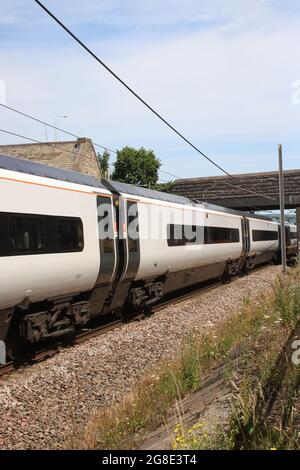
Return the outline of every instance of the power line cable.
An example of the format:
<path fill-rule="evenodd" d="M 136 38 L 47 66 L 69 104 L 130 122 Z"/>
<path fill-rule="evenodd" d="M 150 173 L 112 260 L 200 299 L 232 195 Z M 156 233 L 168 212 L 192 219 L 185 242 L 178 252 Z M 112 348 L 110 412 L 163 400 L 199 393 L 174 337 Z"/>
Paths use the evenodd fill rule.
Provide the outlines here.
<path fill-rule="evenodd" d="M 35 139 L 10 131 L 4 129 L 0 129 L 0 133 L 1 132 L 30 141 L 34 143 L 38 143 L 40 144 L 49 146 L 53 148 L 61 150 L 61 151 L 70 153 L 76 156 L 77 157 L 81 155 L 79 152 L 75 152 L 71 150 L 64 148 L 61 147 L 49 142 L 45 142 Z"/>
<path fill-rule="evenodd" d="M 4 129 L 0 129 L 0 133 L 1 132 L 30 141 L 34 143 L 36 143 L 49 146 L 53 148 L 61 150 L 61 151 L 70 153 L 78 157 L 80 154 L 71 150 L 63 148 L 54 144 L 49 142 L 45 142 L 20 134 Z M 260 193 L 257 193 L 250 190 L 246 190 L 246 189 L 240 186 L 232 185 L 229 183 L 225 182 L 225 184 L 231 186 L 235 188 L 237 187 L 252 194 L 262 196 Z M 275 200 L 275 199 L 268 196 L 264 196 L 269 199 Z M 253 206 L 255 210 L 260 210 L 254 206 Z M 114 164 L 109 164 L 110 166 L 114 166 Z"/>
<path fill-rule="evenodd" d="M 2 103 L 0 103 L 2 107 L 14 112 L 25 117 L 44 125 L 64 133 L 73 137 L 80 138 L 80 136 L 53 125 L 47 122 L 33 116 L 21 111 L 6 105 Z M 113 150 L 106 146 L 98 144 L 94 142 L 93 143 L 94 145 L 98 147 L 108 151 L 115 154 L 118 152 L 115 150 Z"/>
<path fill-rule="evenodd" d="M 7 105 L 0 103 L 2 107 L 25 117 L 39 123 L 64 133 L 73 137 L 80 138 L 80 136 L 71 132 L 53 125 L 45 121 L 17 109 Z M 96 143 L 93 140 L 93 145 L 97 147 L 101 148 L 112 153 L 117 154 L 117 151 L 112 149 L 107 146 L 106 146 Z M 181 179 L 182 177 L 174 175 L 170 173 L 163 170 L 159 169 L 159 171 L 173 177 Z M 115 164 L 109 164 L 112 166 Z"/>
<path fill-rule="evenodd" d="M 173 174 L 160 169 L 158 171 L 167 175 L 173 177 L 177 179 L 183 179 L 183 177 L 180 177 Z"/>
<path fill-rule="evenodd" d="M 81 155 L 80 153 L 64 148 L 61 147 L 53 143 L 49 142 L 45 142 L 20 134 L 4 129 L 0 129 L 0 133 L 1 132 L 17 137 L 22 138 L 31 142 L 49 146 L 56 149 L 73 154 L 77 157 Z M 114 163 L 110 164 L 109 165 L 109 166 L 114 167 Z M 163 180 L 168 183 L 170 181 Z"/>
<path fill-rule="evenodd" d="M 122 79 L 107 65 L 85 44 L 81 40 L 60 20 L 39 0 L 34 0 L 55 22 L 63 29 L 84 49 L 103 67 L 118 81 L 133 95 L 145 106 L 158 118 L 191 147 L 198 153 L 213 165 L 226 175 L 236 181 L 236 178 L 228 172 L 204 153 L 171 124 L 157 111 L 149 104 Z M 265 197 L 269 199 L 274 199 L 267 196 L 260 194 L 260 196 Z"/>

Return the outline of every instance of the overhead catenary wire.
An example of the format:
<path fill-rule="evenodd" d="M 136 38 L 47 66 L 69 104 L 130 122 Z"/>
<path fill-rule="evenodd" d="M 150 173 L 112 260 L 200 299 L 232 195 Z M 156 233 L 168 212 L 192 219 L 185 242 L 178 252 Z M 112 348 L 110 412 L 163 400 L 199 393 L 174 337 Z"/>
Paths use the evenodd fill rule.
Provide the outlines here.
<path fill-rule="evenodd" d="M 145 106 L 159 119 L 191 147 L 199 154 L 222 172 L 226 175 L 236 181 L 236 178 L 204 153 L 195 145 L 171 124 L 157 111 L 144 99 L 136 92 L 102 60 L 85 44 L 59 19 L 39 0 L 34 0 L 47 14 L 85 50 L 120 83 L 136 98 Z M 257 193 L 255 193 L 261 197 L 264 197 L 268 199 L 275 199 L 268 196 Z"/>
<path fill-rule="evenodd" d="M 80 138 L 80 136 L 64 129 L 60 128 L 45 121 L 35 117 L 29 114 L 7 105 L 0 103 L 2 107 L 14 112 L 27 118 L 54 129 L 64 133 L 73 137 Z M 112 149 L 107 146 L 106 146 L 96 143 L 93 140 L 93 145 L 108 151 L 111 153 L 117 153 L 117 151 Z"/>
<path fill-rule="evenodd" d="M 167 175 L 173 177 L 177 179 L 181 179 L 184 177 L 177 176 L 173 174 L 160 169 L 158 171 Z"/>
<path fill-rule="evenodd" d="M 63 148 L 56 144 L 51 142 L 44 142 L 37 139 L 26 136 L 25 135 L 10 131 L 9 130 L 0 128 L 0 132 L 30 141 L 31 142 L 40 144 L 52 147 L 52 148 L 56 149 L 75 155 L 76 157 L 80 156 L 80 153 L 69 149 Z M 109 163 L 109 166 L 114 167 L 114 163 Z M 164 181 L 168 183 L 170 182 L 168 181 Z M 165 172 L 168 174 L 170 173 Z"/>
<path fill-rule="evenodd" d="M 6 134 L 25 139 L 34 143 L 37 143 L 49 146 L 56 149 L 62 150 L 62 151 L 70 153 L 76 156 L 76 157 L 80 156 L 80 152 L 75 152 L 71 150 L 63 148 L 54 144 L 49 142 L 45 142 L 35 139 L 10 131 L 3 129 L 0 128 L 0 132 L 6 133 Z M 260 211 L 261 209 L 254 207 L 255 210 Z M 161 179 L 160 180 L 166 182 L 164 183 L 168 183 L 170 182 Z M 114 166 L 114 164 L 109 164 L 109 166 Z M 226 183 L 224 184 L 228 184 L 230 183 Z M 233 185 L 232 185 L 232 186 L 236 187 Z"/>
<path fill-rule="evenodd" d="M 80 136 L 76 134 L 56 126 L 39 118 L 36 117 L 17 109 L 7 105 L 0 103 L 0 107 L 1 106 L 6 109 L 16 113 L 22 116 L 49 127 L 71 136 L 73 137 L 80 138 Z M 114 150 L 107 146 L 106 146 L 96 143 L 93 140 L 93 145 L 97 147 L 101 148 L 111 153 L 117 154 L 117 150 Z M 165 174 L 175 178 L 182 178 L 182 177 L 174 175 L 173 174 L 160 169 L 159 170 L 159 171 Z M 110 164 L 111 167 L 115 164 Z M 44 142 L 39 142 L 42 143 Z"/>
<path fill-rule="evenodd" d="M 75 152 L 72 150 L 60 147 L 59 145 L 54 144 L 51 142 L 44 142 L 40 140 L 10 131 L 6 129 L 0 129 L 0 132 L 24 139 L 37 144 L 47 145 L 47 146 L 70 153 L 77 157 L 81 154 L 79 152 Z M 232 185 L 229 183 L 225 182 L 225 184 L 233 187 L 236 188 L 236 185 Z M 109 166 L 114 166 L 114 164 L 109 162 Z M 255 210 L 261 210 L 254 206 L 253 206 Z M 254 192 L 250 190 L 249 190 L 249 192 Z M 270 199 L 274 199 L 269 197 L 268 197 Z M 255 193 L 253 194 L 257 194 L 259 193 Z M 243 189 L 245 188 L 240 187 Z"/>
<path fill-rule="evenodd" d="M 30 141 L 34 143 L 36 143 L 52 147 L 53 148 L 58 149 L 64 152 L 70 153 L 76 156 L 76 157 L 80 156 L 80 153 L 78 152 L 73 151 L 69 149 L 63 148 L 54 144 L 50 142 L 45 142 L 26 136 L 4 129 L 0 129 L 0 133 L 1 132 Z"/>
<path fill-rule="evenodd" d="M 174 178 L 179 179 L 181 179 L 184 178 L 177 175 L 175 175 L 166 171 L 162 170 L 159 167 L 158 171 Z M 115 162 L 113 163 L 109 163 L 109 166 L 113 166 L 114 167 L 116 163 Z M 167 182 L 169 182 L 168 180 Z"/>

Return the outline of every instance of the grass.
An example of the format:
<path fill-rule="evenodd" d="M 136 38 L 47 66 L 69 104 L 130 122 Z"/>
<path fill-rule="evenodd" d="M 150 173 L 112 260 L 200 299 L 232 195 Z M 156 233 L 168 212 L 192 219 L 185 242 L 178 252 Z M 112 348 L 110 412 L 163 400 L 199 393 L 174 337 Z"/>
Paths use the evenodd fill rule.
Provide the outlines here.
<path fill-rule="evenodd" d="M 74 435 L 65 447 L 76 449 L 135 449 L 143 440 L 145 435 L 165 421 L 174 405 L 178 407 L 179 422 L 174 432 L 174 449 L 219 448 L 223 449 L 240 448 L 290 448 L 296 445 L 294 435 L 290 431 L 291 419 L 293 408 L 297 395 L 298 371 L 292 382 L 287 382 L 288 398 L 285 403 L 286 410 L 285 415 L 290 417 L 284 428 L 267 423 L 263 428 L 256 413 L 258 397 L 273 373 L 277 357 L 291 329 L 296 323 L 300 310 L 300 269 L 296 268 L 284 278 L 277 281 L 275 288 L 271 289 L 254 301 L 248 296 L 237 312 L 233 314 L 230 320 L 225 321 L 207 334 L 195 329 L 185 341 L 179 355 L 171 364 L 164 364 L 159 371 L 139 382 L 132 394 L 128 396 L 120 403 L 112 406 L 107 410 L 95 412 L 81 435 Z M 186 429 L 180 419 L 181 412 L 179 403 L 183 397 L 201 387 L 203 376 L 209 374 L 210 368 L 227 360 L 233 350 L 239 351 L 239 371 L 229 364 L 226 370 L 226 380 L 231 383 L 234 393 L 233 408 L 230 420 L 226 428 L 217 429 L 212 438 L 207 429 L 206 423 L 197 423 L 190 429 Z"/>
<path fill-rule="evenodd" d="M 291 357 L 292 352 L 290 348 L 294 329 L 300 317 L 300 268 L 290 271 L 286 277 L 278 279 L 271 295 L 258 309 L 259 317 L 258 326 L 248 330 L 251 334 L 250 349 L 243 348 L 241 359 L 244 365 L 233 383 L 234 389 L 234 394 L 231 417 L 226 429 L 219 428 L 215 436 L 209 442 L 200 435 L 194 448 L 244 449 L 253 450 L 300 449 L 300 428 L 299 424 L 300 412 L 299 402 L 300 368 L 292 364 Z M 286 353 L 281 356 L 280 352 L 286 344 Z M 261 321 L 262 317 L 265 321 L 263 327 Z M 278 396 L 273 394 L 274 390 L 278 392 Z"/>

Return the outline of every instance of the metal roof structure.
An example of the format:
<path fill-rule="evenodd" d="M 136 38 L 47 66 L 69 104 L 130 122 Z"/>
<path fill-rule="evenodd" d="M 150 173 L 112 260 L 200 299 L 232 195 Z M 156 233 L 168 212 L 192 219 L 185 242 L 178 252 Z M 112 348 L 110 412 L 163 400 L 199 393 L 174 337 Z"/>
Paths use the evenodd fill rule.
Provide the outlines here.
<path fill-rule="evenodd" d="M 114 192 L 127 194 L 142 197 L 153 199 L 160 200 L 167 202 L 180 204 L 192 206 L 196 207 L 198 205 L 205 209 L 220 212 L 249 217 L 263 220 L 272 221 L 271 218 L 247 212 L 244 212 L 229 208 L 224 207 L 217 205 L 195 200 L 182 196 L 174 194 L 162 192 L 125 183 L 109 180 L 102 180 L 104 184 L 110 191 Z"/>
<path fill-rule="evenodd" d="M 119 182 L 111 180 L 107 180 L 107 182 L 116 192 L 120 193 L 124 193 L 136 196 L 143 197 L 160 200 L 168 202 L 189 205 L 195 205 L 195 202 L 190 199 L 186 197 L 174 194 L 168 193 L 163 192 L 129 184 L 123 182 Z"/>

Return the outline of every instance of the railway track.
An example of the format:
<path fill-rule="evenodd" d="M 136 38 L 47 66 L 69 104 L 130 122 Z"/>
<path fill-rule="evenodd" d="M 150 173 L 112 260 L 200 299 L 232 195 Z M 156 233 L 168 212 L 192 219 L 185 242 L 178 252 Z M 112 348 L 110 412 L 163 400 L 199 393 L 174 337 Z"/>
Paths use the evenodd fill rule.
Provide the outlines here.
<path fill-rule="evenodd" d="M 0 377 L 8 374 L 15 371 L 43 361 L 58 354 L 64 347 L 74 346 L 90 339 L 99 335 L 99 334 L 103 334 L 122 326 L 125 323 L 121 320 L 115 320 L 115 321 L 99 326 L 95 328 L 84 331 L 77 335 L 72 343 L 68 344 L 53 344 L 48 349 L 42 350 L 34 351 L 27 356 L 22 362 L 17 362 L 11 361 L 5 364 L 0 366 Z"/>
<path fill-rule="evenodd" d="M 219 288 L 223 283 L 218 280 L 214 280 L 207 283 L 184 289 L 178 293 L 170 295 L 152 307 L 148 315 L 142 314 L 136 315 L 126 320 L 119 319 L 96 326 L 95 327 L 81 332 L 75 336 L 72 342 L 68 342 L 52 343 L 43 349 L 35 350 L 26 355 L 22 361 L 11 361 L 3 365 L 0 365 L 0 378 L 15 371 L 24 369 L 34 364 L 36 364 L 56 355 L 63 349 L 67 347 L 71 347 L 84 342 L 88 340 L 116 329 L 127 323 L 140 320 L 146 317 L 159 312 L 171 305 L 175 305 L 215 289 Z M 253 271 L 254 273 L 264 269 L 268 266 L 260 266 Z M 231 282 L 236 282 L 240 277 L 234 277 Z"/>

